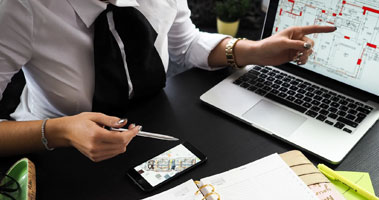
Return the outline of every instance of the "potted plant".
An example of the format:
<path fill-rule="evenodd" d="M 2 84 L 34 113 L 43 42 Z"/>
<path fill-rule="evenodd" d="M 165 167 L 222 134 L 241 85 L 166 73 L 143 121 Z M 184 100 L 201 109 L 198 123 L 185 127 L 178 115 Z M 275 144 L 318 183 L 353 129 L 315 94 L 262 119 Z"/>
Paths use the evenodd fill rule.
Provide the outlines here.
<path fill-rule="evenodd" d="M 251 7 L 251 0 L 218 0 L 215 4 L 215 11 L 217 18 L 217 28 L 219 33 L 230 35 L 234 37 L 237 33 L 240 20 L 249 11 Z"/>

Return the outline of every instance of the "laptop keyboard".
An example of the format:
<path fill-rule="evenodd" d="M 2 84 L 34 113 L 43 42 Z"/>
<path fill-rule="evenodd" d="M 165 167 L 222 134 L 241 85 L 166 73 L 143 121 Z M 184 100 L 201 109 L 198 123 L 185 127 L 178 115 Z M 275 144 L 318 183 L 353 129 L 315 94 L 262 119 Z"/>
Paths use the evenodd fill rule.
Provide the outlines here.
<path fill-rule="evenodd" d="M 358 126 L 373 109 L 372 107 L 366 104 L 359 102 L 348 97 L 334 92 L 306 81 L 269 67 L 255 66 L 255 67 L 234 81 L 233 83 L 274 101 L 289 107 L 336 128 L 341 129 L 348 133 L 352 133 L 354 129 Z"/>

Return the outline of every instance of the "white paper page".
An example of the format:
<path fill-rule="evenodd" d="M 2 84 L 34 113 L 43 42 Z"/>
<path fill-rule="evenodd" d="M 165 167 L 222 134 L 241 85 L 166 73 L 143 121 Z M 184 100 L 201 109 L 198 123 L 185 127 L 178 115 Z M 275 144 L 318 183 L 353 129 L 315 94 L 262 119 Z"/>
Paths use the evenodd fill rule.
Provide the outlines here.
<path fill-rule="evenodd" d="M 253 199 L 276 200 L 278 199 L 283 200 L 318 200 L 315 195 L 305 184 L 289 167 L 280 157 L 278 154 L 273 154 L 256 161 L 228 171 L 205 178 L 201 179 L 202 184 L 211 184 L 215 187 L 215 191 L 220 195 L 222 200 L 242 200 Z"/>
<path fill-rule="evenodd" d="M 196 195 L 195 194 L 198 189 L 198 188 L 192 179 L 191 179 L 175 187 L 163 192 L 153 196 L 143 199 L 144 200 L 202 200 L 204 196 L 200 193 Z"/>

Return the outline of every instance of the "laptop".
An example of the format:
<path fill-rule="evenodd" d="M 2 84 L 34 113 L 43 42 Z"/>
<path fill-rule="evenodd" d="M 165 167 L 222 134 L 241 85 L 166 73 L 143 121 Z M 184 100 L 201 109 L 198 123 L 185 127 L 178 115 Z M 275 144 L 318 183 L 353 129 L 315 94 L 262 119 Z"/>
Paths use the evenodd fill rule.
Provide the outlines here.
<path fill-rule="evenodd" d="M 314 52 L 305 65 L 297 65 L 291 62 L 278 66 L 248 66 L 235 72 L 202 95 L 200 99 L 204 102 L 260 130 L 317 156 L 331 163 L 336 164 L 340 163 L 349 152 L 377 121 L 379 117 L 379 77 L 379 45 L 379 22 L 379 0 L 365 1 L 292 0 L 271 0 L 266 15 L 262 37 L 265 38 L 290 26 L 317 25 L 333 25 L 339 28 L 336 32 L 324 34 L 313 34 L 307 36 L 315 41 Z"/>

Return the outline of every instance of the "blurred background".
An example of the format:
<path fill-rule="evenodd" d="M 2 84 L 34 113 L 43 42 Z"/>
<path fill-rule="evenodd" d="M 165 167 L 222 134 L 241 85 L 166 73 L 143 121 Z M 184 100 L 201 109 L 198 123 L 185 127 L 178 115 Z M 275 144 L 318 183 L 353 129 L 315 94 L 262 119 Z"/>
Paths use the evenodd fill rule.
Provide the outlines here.
<path fill-rule="evenodd" d="M 202 31 L 214 33 L 218 32 L 217 29 L 217 22 L 216 5 L 217 3 L 225 5 L 226 12 L 237 12 L 241 15 L 240 11 L 246 7 L 248 8 L 247 12 L 242 14 L 239 18 L 240 22 L 238 28 L 237 33 L 235 37 L 241 37 L 253 40 L 259 40 L 261 36 L 261 32 L 264 21 L 265 16 L 265 12 L 268 6 L 269 0 L 188 0 L 188 5 L 191 11 L 191 18 L 194 24 Z M 170 63 L 167 75 L 168 78 L 174 76 L 191 68 L 193 66 L 180 66 L 175 63 L 171 62 Z M 241 1 L 250 4 L 247 6 L 241 6 Z M 233 10 L 233 5 L 240 6 Z"/>
<path fill-rule="evenodd" d="M 190 9 L 192 13 L 191 18 L 195 25 L 200 28 L 200 30 L 216 32 L 216 19 L 217 17 L 215 11 L 215 6 L 216 2 L 225 2 L 228 0 L 188 0 L 188 4 Z M 246 13 L 246 15 L 241 18 L 241 24 L 240 22 L 239 32 L 252 31 L 260 31 L 262 27 L 264 21 L 265 13 L 269 0 L 249 0 L 251 5 L 251 9 Z M 234 0 L 238 2 L 242 0 Z"/>

